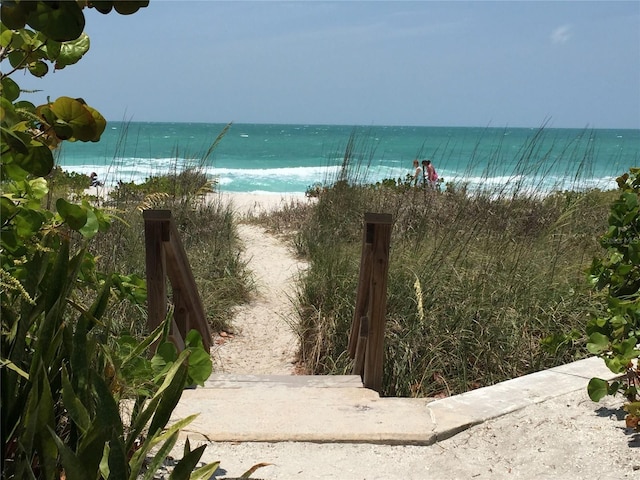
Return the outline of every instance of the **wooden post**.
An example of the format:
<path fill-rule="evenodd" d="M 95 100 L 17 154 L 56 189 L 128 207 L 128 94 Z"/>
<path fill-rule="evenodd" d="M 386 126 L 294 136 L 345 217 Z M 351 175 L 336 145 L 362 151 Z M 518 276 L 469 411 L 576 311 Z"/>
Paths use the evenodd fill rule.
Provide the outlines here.
<path fill-rule="evenodd" d="M 167 312 L 166 262 L 163 242 L 169 240 L 169 221 L 172 213 L 168 210 L 147 210 L 143 212 L 145 235 L 145 251 L 147 290 L 148 316 L 148 324 L 151 331 L 158 327 L 165 319 Z"/>
<path fill-rule="evenodd" d="M 348 351 L 350 358 L 355 359 L 356 355 L 357 345 L 360 333 L 360 321 L 362 317 L 367 315 L 369 299 L 369 289 L 372 260 L 372 235 L 369 239 L 369 226 L 367 225 L 364 230 L 363 244 L 361 257 L 358 287 L 357 287 L 355 308 L 353 317 L 352 326 L 349 338 Z"/>
<path fill-rule="evenodd" d="M 174 316 L 170 330 L 170 337 L 180 351 L 184 349 L 187 333 L 193 328 L 200 333 L 205 349 L 209 350 L 212 343 L 211 334 L 200 296 L 183 246 L 169 210 L 144 210 L 143 215 L 145 222 L 145 235 L 148 305 L 148 322 L 150 329 L 154 329 L 164 320 L 167 313 L 167 295 L 166 278 L 168 277 L 172 286 L 174 305 Z"/>
<path fill-rule="evenodd" d="M 364 371 L 364 364 L 366 348 L 366 344 L 368 339 L 369 322 L 367 317 L 363 316 L 360 320 L 359 324 L 360 328 L 359 335 L 358 335 L 356 352 L 354 358 L 355 359 L 354 364 L 352 371 L 352 375 L 360 375 L 362 378 Z"/>
<path fill-rule="evenodd" d="M 384 359 L 384 346 L 387 280 L 392 219 L 391 214 L 382 214 L 366 213 L 358 288 L 353 321 L 349 339 L 348 352 L 351 358 L 355 359 L 353 372 L 361 374 L 365 387 L 373 389 L 379 392 L 382 388 L 382 383 Z"/>

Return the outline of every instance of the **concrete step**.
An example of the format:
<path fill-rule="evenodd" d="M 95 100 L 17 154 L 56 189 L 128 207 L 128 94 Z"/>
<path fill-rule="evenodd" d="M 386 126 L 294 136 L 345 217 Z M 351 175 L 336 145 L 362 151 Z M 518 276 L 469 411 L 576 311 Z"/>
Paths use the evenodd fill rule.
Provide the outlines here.
<path fill-rule="evenodd" d="M 185 391 L 173 414 L 173 419 L 179 419 L 195 413 L 200 415 L 181 432 L 194 440 L 237 442 L 273 442 L 288 441 L 337 443 L 335 442 L 427 445 L 448 438 L 469 427 L 559 395 L 585 388 L 590 378 L 596 376 L 607 380 L 615 377 L 605 366 L 601 359 L 594 357 L 439 400 L 399 398 L 381 398 L 376 392 L 363 387 L 358 376 L 291 376 L 213 375 L 204 387 Z"/>
<path fill-rule="evenodd" d="M 204 388 L 230 388 L 234 389 L 243 388 L 299 388 L 303 387 L 312 388 L 363 388 L 363 384 L 360 376 L 356 375 L 251 375 L 226 374 L 212 374 L 206 382 Z"/>

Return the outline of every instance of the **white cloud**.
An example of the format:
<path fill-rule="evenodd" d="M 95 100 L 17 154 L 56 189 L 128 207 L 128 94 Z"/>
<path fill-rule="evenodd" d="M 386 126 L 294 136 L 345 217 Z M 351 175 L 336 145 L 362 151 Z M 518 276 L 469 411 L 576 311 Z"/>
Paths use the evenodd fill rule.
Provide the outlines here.
<path fill-rule="evenodd" d="M 572 25 L 563 25 L 556 28 L 551 34 L 550 38 L 553 44 L 562 44 L 567 42 L 572 36 Z"/>

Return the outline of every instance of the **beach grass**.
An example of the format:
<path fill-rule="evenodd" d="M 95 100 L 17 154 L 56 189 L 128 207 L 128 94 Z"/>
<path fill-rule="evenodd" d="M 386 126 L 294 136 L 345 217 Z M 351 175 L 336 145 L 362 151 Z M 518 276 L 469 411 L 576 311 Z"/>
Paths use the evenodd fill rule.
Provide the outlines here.
<path fill-rule="evenodd" d="M 295 240 L 298 251 L 309 258 L 310 266 L 299 287 L 297 305 L 300 318 L 301 359 L 310 374 L 349 374 L 353 363 L 346 351 L 354 310 L 365 212 L 393 214 L 387 305 L 383 394 L 391 396 L 428 396 L 451 395 L 575 360 L 586 356 L 584 328 L 588 317 L 603 308 L 588 284 L 585 271 L 600 248 L 596 239 L 606 230 L 608 209 L 616 193 L 590 190 L 541 191 L 540 187 L 519 185 L 520 171 L 513 171 L 511 184 L 469 190 L 464 184 L 450 184 L 441 192 L 413 188 L 398 180 L 369 185 L 360 181 L 361 167 L 352 178 L 347 160 L 339 178 L 319 194 L 312 213 L 304 216 Z M 546 168 L 544 162 L 532 163 L 536 144 L 524 146 L 518 169 Z M 577 169 L 587 169 L 587 156 L 575 164 Z M 579 186 L 579 172 L 575 173 L 574 185 Z"/>
<path fill-rule="evenodd" d="M 51 187 L 47 201 L 54 205 L 57 198 L 66 196 L 99 204 L 113 218 L 110 228 L 91 243 L 91 249 L 97 257 L 101 271 L 125 273 L 141 280 L 146 276 L 143 209 L 169 209 L 179 231 L 203 304 L 212 331 L 232 330 L 233 309 L 238 305 L 247 302 L 255 286 L 251 274 L 240 255 L 241 247 L 236 230 L 236 220 L 231 206 L 216 195 L 209 195 L 216 190 L 216 185 L 197 167 L 176 170 L 173 174 L 152 176 L 141 184 L 119 182 L 116 186 L 105 191 L 88 188 L 88 177 L 56 168 L 48 181 Z M 114 330 L 124 330 L 138 336 L 146 331 L 146 310 L 144 306 L 122 300 L 110 309 L 108 321 Z"/>

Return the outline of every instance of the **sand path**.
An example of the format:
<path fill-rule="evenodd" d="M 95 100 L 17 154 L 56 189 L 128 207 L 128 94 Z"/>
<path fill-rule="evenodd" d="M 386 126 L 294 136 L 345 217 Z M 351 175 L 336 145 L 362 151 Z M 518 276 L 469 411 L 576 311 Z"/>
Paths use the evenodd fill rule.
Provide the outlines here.
<path fill-rule="evenodd" d="M 212 354 L 215 373 L 245 374 L 293 374 L 299 341 L 292 327 L 296 320 L 292 302 L 295 278 L 306 266 L 304 262 L 296 259 L 283 240 L 268 233 L 264 228 L 253 225 L 240 224 L 237 229 L 245 248 L 243 254 L 253 275 L 257 285 L 257 296 L 248 304 L 238 308 L 233 319 L 234 333 L 231 337 L 216 336 Z"/>

